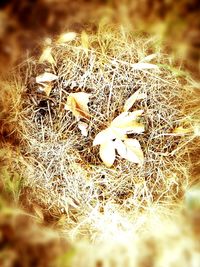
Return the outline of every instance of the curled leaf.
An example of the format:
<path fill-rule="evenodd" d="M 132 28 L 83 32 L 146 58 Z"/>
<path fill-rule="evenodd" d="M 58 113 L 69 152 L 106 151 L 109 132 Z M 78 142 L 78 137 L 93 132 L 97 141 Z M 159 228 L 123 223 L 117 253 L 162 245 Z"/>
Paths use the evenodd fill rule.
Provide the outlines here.
<path fill-rule="evenodd" d="M 46 72 L 36 77 L 36 83 L 40 83 L 51 82 L 58 79 L 58 75 L 57 77 L 56 75 L 51 73 Z"/>
<path fill-rule="evenodd" d="M 52 83 L 53 81 L 58 79 L 58 76 L 55 75 L 51 73 L 46 72 L 36 77 L 36 83 L 40 84 L 39 85 L 39 86 L 38 90 L 42 92 L 45 92 L 46 95 L 49 96 L 51 92 L 52 88 Z"/>
<path fill-rule="evenodd" d="M 124 111 L 127 112 L 133 105 L 137 100 L 140 100 L 146 98 L 146 94 L 142 93 L 139 92 L 139 90 L 137 91 L 129 97 L 126 101 L 124 105 Z"/>
<path fill-rule="evenodd" d="M 77 35 L 75 32 L 69 32 L 61 34 L 57 41 L 58 44 L 63 44 L 67 42 L 69 42 L 75 40 L 75 39 Z"/>
<path fill-rule="evenodd" d="M 51 53 L 51 49 L 52 51 L 51 47 L 46 47 L 48 48 L 45 48 L 42 54 L 39 59 L 39 63 L 48 62 L 51 64 L 55 64 L 55 61 Z"/>
<path fill-rule="evenodd" d="M 65 107 L 66 110 L 70 110 L 77 119 L 80 119 L 80 117 L 88 119 L 90 116 L 88 106 L 89 98 L 91 94 L 86 93 L 82 92 L 77 92 L 79 93 L 73 93 L 69 94 L 68 99 L 67 97 L 67 102 L 65 106 Z"/>
<path fill-rule="evenodd" d="M 81 133 L 83 136 L 87 136 L 88 134 L 88 124 L 84 122 L 80 121 L 78 123 L 78 128 L 80 129 Z"/>
<path fill-rule="evenodd" d="M 115 153 L 115 149 L 114 142 L 110 141 L 108 141 L 106 142 L 102 144 L 101 143 L 100 150 L 100 156 L 102 160 L 107 167 L 111 167 L 113 164 L 114 163 L 116 154 Z"/>

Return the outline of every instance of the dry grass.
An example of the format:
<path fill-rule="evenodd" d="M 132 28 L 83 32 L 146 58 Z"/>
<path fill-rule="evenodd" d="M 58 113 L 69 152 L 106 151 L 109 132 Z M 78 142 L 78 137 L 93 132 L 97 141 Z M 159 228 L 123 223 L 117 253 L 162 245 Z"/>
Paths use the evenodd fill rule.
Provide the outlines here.
<path fill-rule="evenodd" d="M 174 219 L 174 212 L 179 213 L 179 205 L 190 182 L 189 172 L 191 168 L 189 157 L 190 153 L 199 142 L 197 129 L 199 125 L 198 117 L 199 107 L 191 110 L 194 88 L 188 89 L 184 79 L 176 76 L 170 69 L 170 60 L 163 54 L 155 50 L 154 40 L 131 36 L 123 31 L 115 32 L 111 29 L 100 29 L 97 35 L 89 35 L 89 51 L 82 48 L 80 38 L 64 45 L 52 44 L 52 54 L 57 64 L 40 64 L 36 58 L 28 59 L 26 63 L 21 66 L 20 74 L 24 83 L 22 90 L 22 108 L 19 118 L 18 130 L 24 143 L 21 150 L 26 168 L 24 175 L 28 178 L 27 184 L 31 185 L 36 193 L 41 189 L 47 193 L 39 195 L 41 203 L 45 203 L 47 208 L 56 207 L 58 214 L 66 214 L 65 234 L 74 240 L 80 240 L 89 239 L 96 243 L 105 244 L 109 238 L 108 244 L 126 240 L 126 247 L 132 248 L 131 244 L 137 244 L 138 234 L 142 236 L 152 231 L 155 225 L 160 226 L 165 219 L 168 226 Z M 147 98 L 136 102 L 133 109 L 144 109 L 142 120 L 145 125 L 145 132 L 140 135 L 130 135 L 139 140 L 145 157 L 145 161 L 142 167 L 118 157 L 112 168 L 105 167 L 99 158 L 98 147 L 93 147 L 92 143 L 97 133 L 106 128 L 113 119 L 122 112 L 123 106 L 127 98 L 138 90 L 147 94 Z M 92 94 L 89 104 L 91 119 L 85 120 L 89 125 L 89 133 L 87 137 L 82 136 L 77 126 L 77 121 L 70 111 L 64 109 L 67 97 L 72 92 L 84 92 Z M 55 82 L 49 98 L 37 90 L 38 86 L 35 81 L 35 77 L 44 72 L 50 72 L 58 75 L 59 79 Z M 152 62 L 158 66 L 160 70 L 135 70 L 132 64 L 144 60 L 147 55 L 157 53 Z M 181 125 L 190 130 L 187 134 L 174 134 L 173 130 Z M 159 233 L 162 237 L 163 227 Z M 127 265 L 132 263 L 134 256 Z M 164 266 L 173 266 L 169 264 Z"/>

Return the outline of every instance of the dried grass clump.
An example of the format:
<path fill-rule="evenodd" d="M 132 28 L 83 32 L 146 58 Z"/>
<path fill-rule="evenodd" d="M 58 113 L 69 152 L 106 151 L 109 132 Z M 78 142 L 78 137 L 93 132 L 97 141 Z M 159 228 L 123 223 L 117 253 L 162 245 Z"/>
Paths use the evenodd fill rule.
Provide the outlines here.
<path fill-rule="evenodd" d="M 195 138 L 194 133 L 193 117 L 188 115 L 186 109 L 186 101 L 192 94 L 175 74 L 170 69 L 170 59 L 156 51 L 153 40 L 140 37 L 133 37 L 122 30 L 117 33 L 106 28 L 93 35 L 88 35 L 88 44 L 83 42 L 79 35 L 74 40 L 60 44 L 56 41 L 51 44 L 51 55 L 55 62 L 51 64 L 47 62 L 40 63 L 36 58 L 29 59 L 21 69 L 21 75 L 24 80 L 23 99 L 23 107 L 20 117 L 19 128 L 25 144 L 21 150 L 28 166 L 26 174 L 32 186 L 45 188 L 47 192 L 40 201 L 58 207 L 59 211 L 66 214 L 67 218 L 66 232 L 70 237 L 77 238 L 83 236 L 95 240 L 100 238 L 96 218 L 104 216 L 111 208 L 111 214 L 120 213 L 122 217 L 127 218 L 128 224 L 136 226 L 142 214 L 151 210 L 152 206 L 161 205 L 166 216 L 172 215 L 172 209 L 183 196 L 189 178 L 188 173 L 190 167 L 186 156 L 189 149 L 189 144 Z M 146 160 L 142 166 L 127 161 L 118 156 L 112 168 L 105 167 L 100 159 L 98 147 L 92 145 L 95 136 L 102 130 L 109 126 L 110 122 L 123 111 L 123 106 L 126 100 L 137 90 L 146 94 L 147 98 L 136 102 L 132 110 L 145 110 L 142 119 L 145 126 L 145 132 L 139 135 L 135 134 L 130 136 L 139 140 Z M 88 137 L 83 137 L 77 125 L 77 121 L 70 111 L 66 111 L 64 107 L 70 93 L 85 92 L 91 94 L 89 105 L 90 119 L 81 119 L 89 125 Z M 34 78 L 45 72 L 49 72 L 58 76 L 58 80 L 54 81 L 50 96 L 46 95 L 40 91 Z M 150 69 L 136 67 L 134 63 L 150 61 L 158 67 Z M 181 127 L 186 128 L 187 132 L 183 134 Z M 178 128 L 177 132 L 173 131 Z"/>

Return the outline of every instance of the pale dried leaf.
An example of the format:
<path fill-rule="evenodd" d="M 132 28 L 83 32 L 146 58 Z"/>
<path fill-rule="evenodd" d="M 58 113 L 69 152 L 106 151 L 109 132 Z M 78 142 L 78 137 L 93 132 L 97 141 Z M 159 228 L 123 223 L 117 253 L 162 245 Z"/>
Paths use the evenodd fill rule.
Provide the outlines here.
<path fill-rule="evenodd" d="M 119 139 L 117 139 L 113 142 L 115 143 L 115 147 L 118 153 L 122 158 L 126 158 L 126 154 L 127 150 L 125 145 L 124 142 L 123 142 Z"/>
<path fill-rule="evenodd" d="M 145 128 L 144 129 L 144 124 L 140 123 L 136 121 L 133 121 L 133 122 L 126 126 L 127 127 L 121 128 L 120 129 L 121 133 L 127 134 L 131 134 L 135 133 L 140 134 L 144 132 Z"/>
<path fill-rule="evenodd" d="M 124 105 L 124 111 L 127 112 L 133 105 L 137 100 L 140 100 L 146 98 L 146 94 L 142 93 L 139 92 L 139 90 L 137 91 L 129 97 L 126 101 Z"/>
<path fill-rule="evenodd" d="M 75 32 L 69 32 L 61 34 L 57 41 L 58 44 L 63 44 L 67 42 L 69 42 L 75 40 L 75 39 L 77 35 Z"/>
<path fill-rule="evenodd" d="M 111 127 L 124 128 L 130 125 L 130 123 L 131 123 L 140 117 L 144 111 L 142 110 L 136 110 L 138 111 L 130 112 L 123 112 L 118 116 L 111 122 Z"/>
<path fill-rule="evenodd" d="M 143 152 L 140 145 L 139 141 L 135 139 L 130 139 L 130 138 L 124 141 L 124 145 L 125 145 L 127 150 L 124 158 L 130 161 L 135 163 L 142 164 L 144 160 L 144 157 Z"/>
<path fill-rule="evenodd" d="M 110 141 L 115 138 L 115 135 L 110 128 L 106 128 L 108 129 L 103 130 L 97 134 L 93 142 L 93 146 L 105 143 L 105 142 Z"/>
<path fill-rule="evenodd" d="M 40 83 L 51 82 L 58 79 L 58 75 L 57 77 L 56 75 L 51 73 L 46 72 L 36 77 L 36 83 Z"/>
<path fill-rule="evenodd" d="M 112 121 L 111 126 L 111 128 L 118 138 L 122 139 L 124 135 L 132 133 L 140 133 L 144 132 L 144 126 L 143 124 L 136 121 L 137 118 L 142 115 L 143 111 L 144 110 L 137 110 L 139 111 L 129 112 L 124 112 L 122 113 Z"/>
<path fill-rule="evenodd" d="M 158 54 L 154 53 L 155 54 L 151 54 L 145 57 L 139 61 L 139 63 L 146 62 L 148 62 L 152 60 L 157 57 Z"/>
<path fill-rule="evenodd" d="M 88 134 L 88 124 L 84 122 L 80 121 L 78 123 L 78 128 L 80 129 L 81 133 L 83 136 L 87 136 Z"/>
<path fill-rule="evenodd" d="M 149 63 L 144 63 L 140 62 L 142 63 L 135 63 L 131 65 L 133 69 L 137 70 L 150 69 L 154 69 L 158 70 L 159 69 L 157 65 Z"/>
<path fill-rule="evenodd" d="M 49 96 L 51 92 L 52 88 L 52 84 L 50 83 L 40 83 L 40 84 L 39 88 L 38 88 L 40 92 L 45 92 L 46 95 Z"/>
<path fill-rule="evenodd" d="M 91 94 L 86 93 L 82 92 L 77 92 L 79 93 L 73 93 L 69 94 L 68 98 L 67 99 L 67 105 L 66 103 L 65 108 L 66 110 L 70 110 L 77 119 L 78 119 L 81 117 L 85 118 L 89 118 L 90 116 L 88 106 L 89 98 Z"/>
<path fill-rule="evenodd" d="M 173 131 L 173 133 L 178 134 L 182 134 L 180 135 L 184 134 L 182 135 L 189 133 L 191 133 L 191 129 L 187 128 L 183 128 L 183 126 L 182 126 L 175 128 Z"/>
<path fill-rule="evenodd" d="M 42 54 L 39 59 L 39 63 L 48 62 L 51 64 L 55 64 L 55 61 L 51 53 L 51 49 L 52 51 L 51 47 L 46 47 L 48 48 L 45 48 Z"/>
<path fill-rule="evenodd" d="M 106 142 L 102 144 L 101 143 L 100 150 L 100 156 L 102 160 L 107 167 L 111 167 L 113 164 L 114 163 L 116 154 L 115 153 L 115 149 L 114 142 L 112 141 L 108 141 Z"/>
<path fill-rule="evenodd" d="M 81 45 L 85 50 L 88 54 L 88 51 L 87 51 L 89 47 L 89 39 L 87 34 L 84 30 L 81 34 Z"/>

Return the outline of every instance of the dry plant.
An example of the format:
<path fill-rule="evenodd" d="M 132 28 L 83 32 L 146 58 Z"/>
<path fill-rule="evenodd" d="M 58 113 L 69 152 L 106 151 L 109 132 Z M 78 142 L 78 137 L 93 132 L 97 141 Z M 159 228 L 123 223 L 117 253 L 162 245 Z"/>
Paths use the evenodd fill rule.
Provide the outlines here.
<path fill-rule="evenodd" d="M 188 89 L 184 79 L 176 76 L 170 69 L 171 60 L 159 51 L 155 51 L 154 40 L 128 34 L 122 29 L 118 32 L 108 28 L 100 28 L 98 34 L 65 34 L 44 48 L 44 52 L 38 59 L 30 58 L 20 67 L 20 75 L 23 81 L 22 94 L 22 107 L 18 123 L 18 130 L 23 141 L 22 150 L 23 158 L 27 167 L 24 175 L 29 178 L 26 182 L 37 192 L 38 188 L 42 188 L 46 193 L 42 195 L 40 201 L 45 204 L 47 208 L 56 207 L 59 214 L 65 213 L 65 234 L 74 241 L 89 239 L 96 243 L 106 242 L 106 237 L 110 240 L 129 240 L 127 246 L 141 235 L 142 237 L 158 221 L 174 219 L 176 209 L 182 199 L 189 182 L 190 162 L 187 157 L 199 141 L 198 137 L 199 133 L 198 108 L 192 112 L 187 101 L 193 99 L 193 89 Z M 113 166 L 106 167 L 100 158 L 98 146 L 93 146 L 93 142 L 98 133 L 109 127 L 112 121 L 124 111 L 124 104 L 136 91 L 147 96 L 136 100 L 130 111 L 144 110 L 139 119 L 145 129 L 140 133 L 127 133 L 127 138 L 137 139 L 140 144 L 144 159 L 141 165 L 122 158 L 117 154 Z M 81 99 L 71 97 L 79 93 L 89 94 L 86 102 L 81 107 Z M 83 107 L 87 108 L 87 115 Z"/>

